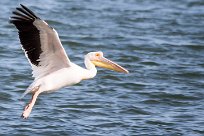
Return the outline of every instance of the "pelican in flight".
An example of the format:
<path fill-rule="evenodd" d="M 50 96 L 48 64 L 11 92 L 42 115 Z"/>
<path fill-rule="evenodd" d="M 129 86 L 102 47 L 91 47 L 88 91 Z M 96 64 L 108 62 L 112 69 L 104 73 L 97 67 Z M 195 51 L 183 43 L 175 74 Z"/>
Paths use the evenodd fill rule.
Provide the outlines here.
<path fill-rule="evenodd" d="M 22 97 L 29 93 L 33 93 L 32 98 L 28 104 L 26 105 L 22 114 L 22 118 L 26 119 L 30 114 L 34 105 L 39 94 L 43 92 L 49 92 L 54 91 L 66 86 L 70 86 L 78 83 L 83 80 L 89 79 L 95 77 L 97 72 L 96 66 L 116 71 L 117 72 L 128 73 L 128 70 L 127 70 L 114 62 L 109 60 L 104 57 L 102 52 L 98 51 L 99 52 L 91 52 L 86 55 L 84 61 L 86 68 L 83 68 L 71 62 L 66 53 L 62 45 L 56 30 L 49 26 L 45 21 L 41 19 L 33 12 L 21 3 L 19 8 L 18 6 L 12 13 L 13 14 L 10 19 L 10 23 L 14 24 L 18 31 L 20 41 L 24 52 L 32 68 L 32 72 L 34 79 L 33 83 L 29 86 L 22 96 Z"/>

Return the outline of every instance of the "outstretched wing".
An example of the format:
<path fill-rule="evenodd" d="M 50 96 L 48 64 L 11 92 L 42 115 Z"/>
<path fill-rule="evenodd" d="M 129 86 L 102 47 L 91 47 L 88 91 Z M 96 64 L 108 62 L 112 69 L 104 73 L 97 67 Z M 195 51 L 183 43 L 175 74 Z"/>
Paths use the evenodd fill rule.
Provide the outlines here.
<path fill-rule="evenodd" d="M 32 73 L 35 78 L 40 78 L 60 69 L 71 66 L 70 65 L 70 61 L 66 54 L 66 53 L 61 43 L 57 32 L 44 21 L 42 20 L 37 16 L 29 9 L 23 5 L 22 6 L 22 3 L 20 8 L 16 8 L 16 11 L 13 11 L 13 15 L 10 19 L 10 23 L 14 24 L 18 30 L 19 32 L 19 36 L 21 44 L 26 56 L 32 67 L 33 72 Z"/>

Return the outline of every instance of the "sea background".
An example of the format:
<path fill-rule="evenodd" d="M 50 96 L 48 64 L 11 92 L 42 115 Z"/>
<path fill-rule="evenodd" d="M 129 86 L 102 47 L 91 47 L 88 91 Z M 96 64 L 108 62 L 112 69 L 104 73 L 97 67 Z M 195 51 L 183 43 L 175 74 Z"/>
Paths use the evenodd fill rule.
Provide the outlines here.
<path fill-rule="evenodd" d="M 5 0 L 0 2 L 0 118 L 0 135 L 31 136 L 47 135 L 52 136 L 167 136 L 204 136 L 204 0 L 102 0 L 56 0 Z M 130 74 L 123 74 L 99 68 L 97 76 L 92 79 L 84 81 L 74 86 L 63 88 L 56 92 L 47 94 L 40 95 L 29 118 L 25 121 L 20 117 L 24 107 L 31 98 L 30 94 L 20 100 L 19 98 L 33 80 L 29 63 L 28 63 L 21 48 L 16 29 L 13 25 L 9 24 L 9 18 L 14 10 L 20 3 L 24 4 L 34 11 L 41 18 L 46 20 L 50 26 L 54 27 L 58 32 L 63 45 L 70 59 L 77 64 L 83 67 L 84 55 L 92 51 L 103 51 L 104 56 L 116 62 L 129 70 Z"/>

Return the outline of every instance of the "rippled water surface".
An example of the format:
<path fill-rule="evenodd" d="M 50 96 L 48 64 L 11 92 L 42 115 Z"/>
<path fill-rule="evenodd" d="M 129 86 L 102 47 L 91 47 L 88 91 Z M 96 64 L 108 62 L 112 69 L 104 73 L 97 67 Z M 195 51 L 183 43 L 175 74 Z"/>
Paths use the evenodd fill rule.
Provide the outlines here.
<path fill-rule="evenodd" d="M 38 135 L 60 136 L 64 135 L 75 136 L 178 136 L 200 136 L 204 135 L 204 35 L 204 0 L 106 0 L 102 1 L 96 0 L 69 0 L 39 0 L 33 1 L 25 0 L 7 1 L 0 1 L 0 78 L 0 135 L 17 135 L 21 136 Z M 84 81 L 77 85 L 68 88 L 64 88 L 56 92 L 47 94 L 41 94 L 28 120 L 24 120 L 20 118 L 23 108 L 31 97 L 31 94 L 19 101 L 21 95 L 30 83 L 32 83 L 31 70 L 29 65 L 21 49 L 18 38 L 16 28 L 7 22 L 11 13 L 20 3 L 25 4 L 57 30 L 64 47 L 71 60 L 79 65 L 84 66 L 83 61 L 85 54 L 91 51 L 103 51 L 106 57 L 117 62 L 129 70 L 130 74 L 126 75 L 102 69 L 99 69 L 96 77 L 90 80 Z"/>

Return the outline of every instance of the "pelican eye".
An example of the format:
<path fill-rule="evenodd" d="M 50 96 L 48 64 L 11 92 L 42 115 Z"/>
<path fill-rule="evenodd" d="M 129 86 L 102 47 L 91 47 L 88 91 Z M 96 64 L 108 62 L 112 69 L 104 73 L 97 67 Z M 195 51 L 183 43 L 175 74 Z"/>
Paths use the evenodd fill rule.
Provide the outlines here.
<path fill-rule="evenodd" d="M 100 53 L 96 53 L 95 56 L 98 57 L 100 56 Z"/>

